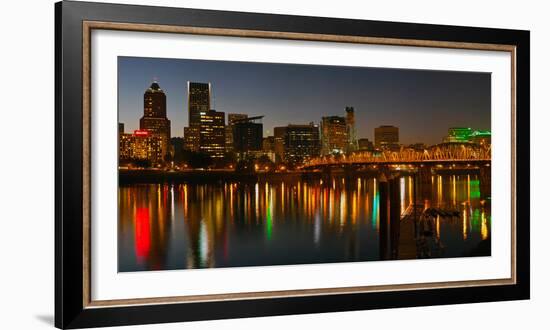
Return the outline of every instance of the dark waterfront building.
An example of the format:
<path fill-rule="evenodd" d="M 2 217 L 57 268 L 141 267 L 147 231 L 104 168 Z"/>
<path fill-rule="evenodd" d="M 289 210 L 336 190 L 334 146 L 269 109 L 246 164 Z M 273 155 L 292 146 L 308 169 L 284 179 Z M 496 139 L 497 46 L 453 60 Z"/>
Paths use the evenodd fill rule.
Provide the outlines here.
<path fill-rule="evenodd" d="M 284 159 L 289 162 L 296 164 L 301 163 L 306 160 L 320 155 L 320 144 L 319 129 L 318 125 L 311 123 L 307 125 L 289 125 L 286 127 L 285 142 L 285 152 Z"/>
<path fill-rule="evenodd" d="M 240 159 L 243 159 L 249 156 L 255 157 L 262 152 L 263 132 L 263 124 L 256 121 L 264 117 L 262 115 L 257 117 L 249 117 L 245 119 L 239 120 L 233 122 L 233 130 L 234 150 Z"/>
<path fill-rule="evenodd" d="M 346 148 L 346 152 L 352 152 L 358 149 L 358 143 L 356 135 L 356 131 L 355 118 L 354 107 L 347 107 L 345 108 L 346 114 L 346 131 L 347 137 L 348 139 Z"/>
<path fill-rule="evenodd" d="M 156 81 L 154 81 L 144 94 L 144 114 L 140 121 L 140 130 L 146 130 L 161 137 L 162 158 L 169 152 L 169 142 L 171 133 L 170 130 L 170 120 L 167 119 L 166 112 L 166 96 L 164 92 Z"/>
<path fill-rule="evenodd" d="M 413 149 L 418 151 L 422 151 L 426 149 L 427 148 L 426 144 L 422 143 L 414 143 L 409 145 L 408 148 Z"/>
<path fill-rule="evenodd" d="M 265 153 L 272 152 L 274 153 L 275 149 L 275 137 L 273 136 L 269 136 L 264 138 L 263 137 L 263 142 L 262 146 L 263 150 Z"/>
<path fill-rule="evenodd" d="M 326 117 L 322 117 L 321 126 L 321 146 L 321 155 L 327 155 L 337 153 L 343 153 L 345 150 L 348 143 L 348 128 L 345 117 L 335 116 L 328 116 Z"/>
<path fill-rule="evenodd" d="M 375 138 L 375 144 L 376 148 L 385 149 L 395 149 L 399 148 L 399 128 L 394 126 L 385 125 L 375 128 L 374 134 Z"/>
<path fill-rule="evenodd" d="M 274 127 L 274 146 L 275 160 L 276 162 L 280 162 L 284 161 L 285 147 L 285 139 L 287 127 Z"/>
<path fill-rule="evenodd" d="M 273 136 L 263 137 L 263 147 L 262 145 L 263 153 L 264 155 L 268 156 L 271 161 L 276 162 L 275 149 L 275 137 Z"/>
<path fill-rule="evenodd" d="M 170 141 L 171 147 L 173 151 L 173 156 L 172 160 L 177 163 L 181 162 L 183 157 L 184 141 L 185 140 L 181 137 L 172 137 Z"/>
<path fill-rule="evenodd" d="M 248 114 L 240 114 L 230 113 L 229 115 L 228 113 L 228 118 L 227 125 L 225 129 L 225 147 L 227 152 L 232 152 L 234 149 L 233 128 L 233 125 L 235 121 L 246 119 L 248 118 Z"/>
<path fill-rule="evenodd" d="M 371 141 L 367 138 L 360 138 L 362 139 L 358 139 L 358 150 L 363 151 L 369 150 L 373 150 L 374 149 L 374 145 L 372 141 Z"/>
<path fill-rule="evenodd" d="M 214 158 L 220 158 L 224 156 L 225 148 L 225 113 L 212 110 L 200 113 L 200 132 L 199 137 L 200 139 L 199 150 L 209 155 Z"/>

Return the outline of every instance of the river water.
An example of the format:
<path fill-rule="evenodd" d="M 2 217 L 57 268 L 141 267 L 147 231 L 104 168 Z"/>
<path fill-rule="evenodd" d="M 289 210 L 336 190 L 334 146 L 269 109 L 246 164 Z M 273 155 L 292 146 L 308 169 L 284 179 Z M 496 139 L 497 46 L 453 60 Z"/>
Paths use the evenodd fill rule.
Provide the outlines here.
<path fill-rule="evenodd" d="M 333 179 L 329 182 L 314 180 L 307 182 L 265 183 L 143 184 L 121 185 L 119 189 L 118 265 L 121 272 L 132 271 L 322 263 L 398 259 L 415 252 L 417 257 L 463 257 L 477 255 L 490 255 L 490 196 L 481 196 L 478 175 L 432 175 L 430 187 L 421 194 L 411 175 L 397 178 L 399 212 L 405 214 L 410 205 L 419 205 L 419 215 L 425 207 L 453 211 L 455 216 L 433 216 L 418 229 L 401 220 L 399 240 L 394 242 L 394 249 L 408 249 L 407 253 L 399 253 L 389 256 L 382 246 L 387 230 L 381 230 L 380 211 L 381 206 L 379 182 L 373 178 L 359 178 L 347 182 L 343 179 Z M 414 240 L 419 231 L 422 236 L 422 254 Z"/>

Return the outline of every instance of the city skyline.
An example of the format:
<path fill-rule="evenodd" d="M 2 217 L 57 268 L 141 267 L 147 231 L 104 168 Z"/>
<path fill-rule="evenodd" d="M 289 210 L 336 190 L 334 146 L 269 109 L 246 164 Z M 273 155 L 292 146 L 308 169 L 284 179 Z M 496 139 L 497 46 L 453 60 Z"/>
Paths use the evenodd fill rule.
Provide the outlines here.
<path fill-rule="evenodd" d="M 490 74 L 482 73 L 389 69 L 353 67 L 216 61 L 119 57 L 119 119 L 129 132 L 139 128 L 139 114 L 143 112 L 143 93 L 155 79 L 166 93 L 167 115 L 172 123 L 172 137 L 183 137 L 183 127 L 188 126 L 187 81 L 212 83 L 212 109 L 227 113 L 241 113 L 251 115 L 264 115 L 263 136 L 273 135 L 274 127 L 313 122 L 319 124 L 323 116 L 342 115 L 348 105 L 354 107 L 356 115 L 357 139 L 366 138 L 374 141 L 374 128 L 383 125 L 399 126 L 400 143 L 407 144 L 422 142 L 430 145 L 440 143 L 450 127 L 463 126 L 490 131 Z M 426 131 L 425 120 L 430 120 L 430 129 Z"/>
<path fill-rule="evenodd" d="M 121 66 L 119 124 L 119 272 L 132 271 L 252 266 L 486 256 L 491 256 L 491 149 L 490 114 L 490 76 L 484 74 L 361 68 L 177 60 L 123 59 Z M 139 130 L 135 130 L 134 118 L 139 118 Z"/>

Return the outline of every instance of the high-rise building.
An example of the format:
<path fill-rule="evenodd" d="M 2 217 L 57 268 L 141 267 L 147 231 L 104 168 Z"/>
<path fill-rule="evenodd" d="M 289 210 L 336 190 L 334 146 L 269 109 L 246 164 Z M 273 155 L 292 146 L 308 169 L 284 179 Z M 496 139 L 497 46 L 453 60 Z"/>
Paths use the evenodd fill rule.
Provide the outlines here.
<path fill-rule="evenodd" d="M 192 82 L 188 81 L 187 85 L 188 99 L 189 122 L 189 126 L 198 125 L 200 124 L 201 112 L 207 112 L 211 110 L 211 83 Z"/>
<path fill-rule="evenodd" d="M 358 149 L 358 143 L 356 135 L 355 115 L 354 108 L 355 107 L 347 107 L 345 108 L 346 114 L 346 129 L 348 141 L 347 140 L 346 152 L 352 152 Z"/>
<path fill-rule="evenodd" d="M 348 141 L 348 129 L 346 121 L 346 118 L 338 116 L 329 116 L 325 117 L 322 117 L 321 126 L 321 139 L 322 143 L 321 152 L 322 155 L 327 155 L 337 153 L 342 153 L 345 151 Z"/>
<path fill-rule="evenodd" d="M 281 162 L 285 160 L 284 158 L 285 154 L 285 140 L 287 127 L 274 127 L 274 145 L 275 161 L 277 162 Z"/>
<path fill-rule="evenodd" d="M 358 139 L 358 150 L 363 151 L 370 150 L 374 149 L 374 146 L 372 141 L 371 141 L 367 138 L 360 138 L 362 139 Z"/>
<path fill-rule="evenodd" d="M 233 134 L 234 150 L 240 159 L 243 159 L 250 156 L 256 157 L 255 156 L 262 152 L 263 132 L 263 124 L 256 121 L 264 117 L 262 115 L 257 117 L 249 117 L 245 119 L 239 120 L 233 122 Z"/>
<path fill-rule="evenodd" d="M 224 156 L 225 148 L 225 113 L 212 110 L 204 112 L 200 112 L 200 117 L 199 150 L 209 155 L 214 158 L 220 158 Z"/>
<path fill-rule="evenodd" d="M 170 120 L 167 119 L 166 110 L 166 96 L 164 92 L 156 81 L 154 81 L 144 94 L 144 114 L 140 121 L 140 130 L 147 130 L 153 134 L 161 136 L 161 141 L 162 157 L 168 154 L 170 145 L 169 144 L 171 132 L 170 131 Z"/>
<path fill-rule="evenodd" d="M 375 144 L 376 148 L 385 149 L 394 149 L 399 148 L 399 128 L 394 126 L 384 125 L 379 127 L 375 128 L 374 132 L 375 138 Z"/>
<path fill-rule="evenodd" d="M 119 134 L 123 134 L 124 132 L 124 123 L 120 123 L 119 121 L 118 126 L 118 132 Z"/>
<path fill-rule="evenodd" d="M 184 128 L 184 145 L 185 149 L 196 152 L 200 151 L 201 114 L 204 115 L 212 109 L 210 109 L 211 91 L 211 83 L 192 82 L 188 81 L 187 84 L 188 104 L 188 126 Z"/>
<path fill-rule="evenodd" d="M 240 114 L 230 113 L 229 115 L 228 113 L 228 118 L 227 125 L 225 129 L 225 138 L 226 142 L 225 143 L 226 151 L 231 153 L 234 149 L 233 129 L 233 125 L 236 121 L 245 119 L 249 118 L 247 114 Z"/>
<path fill-rule="evenodd" d="M 285 142 L 285 152 L 284 159 L 291 163 L 297 164 L 314 157 L 319 157 L 321 146 L 320 144 L 319 129 L 318 125 L 311 123 L 307 125 L 289 125 L 286 127 Z"/>

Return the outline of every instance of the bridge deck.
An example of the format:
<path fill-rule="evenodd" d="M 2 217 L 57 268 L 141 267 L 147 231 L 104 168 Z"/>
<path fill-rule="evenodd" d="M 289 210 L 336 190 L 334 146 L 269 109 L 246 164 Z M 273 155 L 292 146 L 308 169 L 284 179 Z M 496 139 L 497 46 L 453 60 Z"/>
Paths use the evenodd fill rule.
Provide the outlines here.
<path fill-rule="evenodd" d="M 305 164 L 301 169 L 311 169 L 327 167 L 356 166 L 366 166 L 377 165 L 381 166 L 390 165 L 435 165 L 442 164 L 440 165 L 449 164 L 490 164 L 492 159 L 428 159 L 426 160 L 390 160 L 368 161 L 354 161 L 332 162 L 317 162 Z"/>

